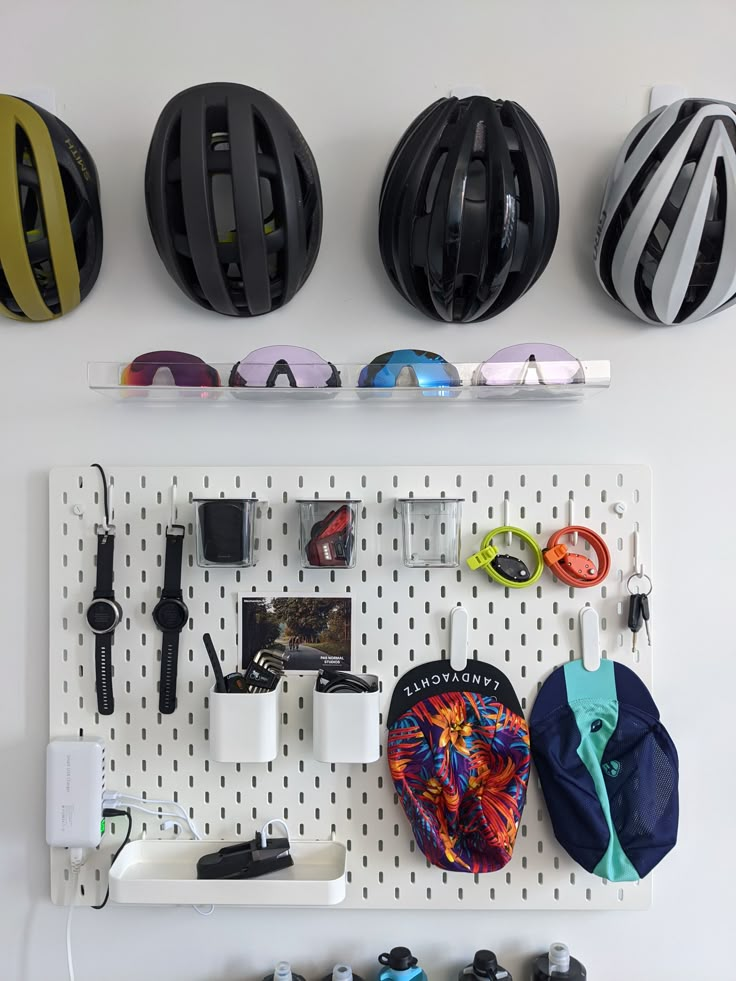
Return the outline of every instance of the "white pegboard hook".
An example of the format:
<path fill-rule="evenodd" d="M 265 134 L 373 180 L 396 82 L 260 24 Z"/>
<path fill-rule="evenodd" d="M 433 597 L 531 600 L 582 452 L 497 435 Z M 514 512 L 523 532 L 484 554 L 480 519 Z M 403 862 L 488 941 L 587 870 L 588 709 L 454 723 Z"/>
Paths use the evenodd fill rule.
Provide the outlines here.
<path fill-rule="evenodd" d="M 634 571 L 636 575 L 641 576 L 644 574 L 644 565 L 641 556 L 641 547 L 640 534 L 638 530 L 635 530 L 633 534 L 633 557 Z"/>
<path fill-rule="evenodd" d="M 590 606 L 586 606 L 579 612 L 579 624 L 580 628 L 582 660 L 585 670 L 593 672 L 599 669 L 601 660 L 599 618 L 597 611 Z"/>
<path fill-rule="evenodd" d="M 567 522 L 568 526 L 575 526 L 575 513 L 574 498 L 571 492 L 568 498 L 567 517 Z M 578 532 L 574 532 L 569 536 L 573 546 L 576 547 L 578 543 Z"/>
<path fill-rule="evenodd" d="M 510 502 L 509 493 L 505 491 L 503 503 L 503 526 L 510 526 Z M 513 542 L 513 535 L 510 533 L 506 533 L 505 546 L 510 547 Z"/>
<path fill-rule="evenodd" d="M 687 92 L 685 88 L 678 84 L 667 83 L 669 84 L 659 84 L 652 86 L 650 93 L 649 106 L 649 111 L 653 112 L 658 109 L 662 108 L 687 97 Z"/>
<path fill-rule="evenodd" d="M 458 85 L 451 87 L 448 93 L 450 98 L 456 98 L 460 100 L 466 98 L 474 96 L 487 96 L 487 91 L 481 85 L 466 84 L 464 85 Z"/>
<path fill-rule="evenodd" d="M 450 664 L 453 670 L 460 671 L 464 670 L 468 661 L 468 635 L 469 621 L 468 612 L 463 606 L 459 605 L 452 609 L 450 616 Z"/>

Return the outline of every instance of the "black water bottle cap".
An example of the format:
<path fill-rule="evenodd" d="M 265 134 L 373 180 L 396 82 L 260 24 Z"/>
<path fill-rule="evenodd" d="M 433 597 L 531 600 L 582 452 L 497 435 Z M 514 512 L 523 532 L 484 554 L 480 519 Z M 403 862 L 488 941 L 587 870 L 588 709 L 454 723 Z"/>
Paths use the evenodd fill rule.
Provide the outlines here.
<path fill-rule="evenodd" d="M 489 950 L 480 950 L 475 953 L 473 964 L 473 972 L 477 975 L 488 977 L 498 970 L 498 965 L 497 959 L 495 953 Z"/>
<path fill-rule="evenodd" d="M 416 966 L 418 962 L 416 958 L 412 956 L 411 951 L 405 947 L 396 947 L 391 949 L 390 953 L 381 954 L 378 961 L 385 966 L 397 971 L 405 971 Z"/>

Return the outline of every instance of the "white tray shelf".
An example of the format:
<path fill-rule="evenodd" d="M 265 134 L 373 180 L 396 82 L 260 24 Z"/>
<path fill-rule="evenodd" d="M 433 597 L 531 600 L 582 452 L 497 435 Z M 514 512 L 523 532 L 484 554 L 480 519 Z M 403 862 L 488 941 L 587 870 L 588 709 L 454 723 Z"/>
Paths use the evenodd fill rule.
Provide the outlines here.
<path fill-rule="evenodd" d="M 109 874 L 110 901 L 120 904 L 147 905 L 172 905 L 285 906 L 333 906 L 342 902 L 346 894 L 346 846 L 336 841 L 291 841 L 291 853 L 295 863 L 292 867 L 254 879 L 234 880 L 197 879 L 196 864 L 202 856 L 239 843 L 211 840 L 165 840 L 143 839 L 129 843 L 114 863 Z"/>
<path fill-rule="evenodd" d="M 188 402 L 205 402 L 222 405 L 237 402 L 288 403 L 310 401 L 347 403 L 364 402 L 443 402 L 531 400 L 577 401 L 609 387 L 611 378 L 610 361 L 579 361 L 585 381 L 562 384 L 541 384 L 539 378 L 559 368 L 559 364 L 538 362 L 538 373 L 530 372 L 526 363 L 518 363 L 518 373 L 525 381 L 513 384 L 476 385 L 472 380 L 479 363 L 454 363 L 462 383 L 458 386 L 420 387 L 405 373 L 394 388 L 359 388 L 358 381 L 363 364 L 340 364 L 335 366 L 340 374 L 341 386 L 337 388 L 291 388 L 281 380 L 273 387 L 228 387 L 228 381 L 233 364 L 212 364 L 220 376 L 222 387 L 182 387 L 173 383 L 135 386 L 121 384 L 121 374 L 127 364 L 116 362 L 89 362 L 87 371 L 89 389 L 117 400 L 165 404 Z"/>

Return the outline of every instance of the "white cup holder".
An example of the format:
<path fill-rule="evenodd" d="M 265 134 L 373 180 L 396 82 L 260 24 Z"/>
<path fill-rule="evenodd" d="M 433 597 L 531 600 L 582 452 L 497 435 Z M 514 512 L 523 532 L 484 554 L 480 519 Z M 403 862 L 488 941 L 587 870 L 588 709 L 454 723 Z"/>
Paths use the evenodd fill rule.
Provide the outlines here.
<path fill-rule="evenodd" d="M 278 754 L 280 726 L 280 689 L 267 693 L 250 694 L 216 692 L 213 687 L 209 694 L 209 736 L 210 758 L 214 761 L 224 763 L 264 763 L 274 760 Z"/>
<path fill-rule="evenodd" d="M 316 760 L 329 763 L 372 763 L 380 757 L 380 691 L 366 692 L 323 692 L 315 689 L 313 693 L 313 752 Z M 379 681 L 375 675 L 362 675 L 368 681 Z"/>

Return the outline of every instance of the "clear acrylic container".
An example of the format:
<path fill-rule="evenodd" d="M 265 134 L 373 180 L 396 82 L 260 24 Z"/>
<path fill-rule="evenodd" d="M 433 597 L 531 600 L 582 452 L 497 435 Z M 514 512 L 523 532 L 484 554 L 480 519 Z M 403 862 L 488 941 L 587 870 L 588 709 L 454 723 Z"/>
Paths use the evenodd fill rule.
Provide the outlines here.
<path fill-rule="evenodd" d="M 209 737 L 210 757 L 213 761 L 225 763 L 239 763 L 244 762 L 261 763 L 273 761 L 278 753 L 280 726 L 280 687 L 272 692 L 252 694 L 235 692 L 225 693 L 215 691 L 213 686 L 209 694 Z"/>
<path fill-rule="evenodd" d="M 194 499 L 195 518 L 196 560 L 198 567 L 240 568 L 256 565 L 254 554 L 259 510 L 263 503 L 254 499 L 211 498 L 213 499 Z"/>
<path fill-rule="evenodd" d="M 300 546 L 302 567 L 309 569 L 347 569 L 355 567 L 357 555 L 357 535 L 360 500 L 333 500 L 315 499 L 297 501 L 300 514 Z"/>
<path fill-rule="evenodd" d="M 428 499 L 407 498 L 398 500 L 402 520 L 404 565 L 411 568 L 454 568 L 460 565 L 462 505 L 464 499 L 444 498 Z"/>

